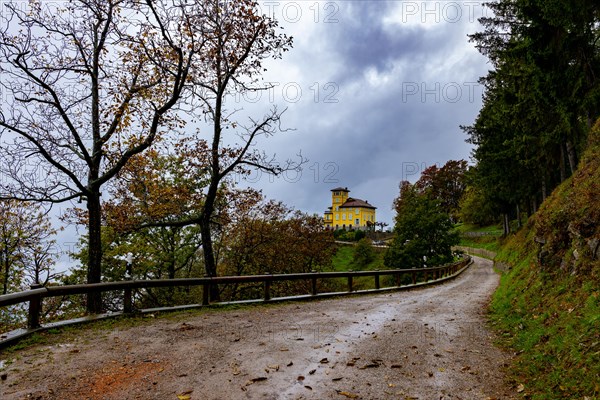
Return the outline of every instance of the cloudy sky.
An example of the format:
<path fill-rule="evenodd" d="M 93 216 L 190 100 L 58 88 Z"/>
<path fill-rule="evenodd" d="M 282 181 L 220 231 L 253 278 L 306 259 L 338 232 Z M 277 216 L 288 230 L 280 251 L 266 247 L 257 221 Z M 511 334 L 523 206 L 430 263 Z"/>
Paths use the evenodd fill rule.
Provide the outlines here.
<path fill-rule="evenodd" d="M 301 173 L 290 172 L 278 178 L 257 173 L 238 183 L 261 189 L 267 197 L 283 201 L 298 210 L 321 214 L 331 203 L 331 189 L 340 186 L 349 187 L 352 196 L 368 201 L 377 207 L 377 220 L 393 225 L 392 201 L 398 194 L 400 180 L 415 181 L 423 169 L 434 164 L 442 165 L 450 159 L 468 159 L 471 149 L 458 125 L 472 123 L 481 105 L 482 88 L 476 81 L 487 72 L 486 60 L 468 41 L 467 35 L 481 29 L 476 19 L 487 13 L 480 2 L 470 1 L 295 0 L 259 0 L 263 12 L 276 17 L 286 33 L 294 37 L 294 48 L 281 59 L 268 62 L 264 79 L 275 87 L 257 97 L 229 100 L 228 107 L 259 118 L 273 106 L 286 109 L 282 125 L 293 130 L 260 142 L 258 146 L 282 160 L 293 158 L 300 152 L 308 159 Z M 65 251 L 71 250 L 84 230 L 71 226 L 61 233 L 58 241 Z M 58 269 L 65 269 L 73 262 L 64 256 Z"/>
<path fill-rule="evenodd" d="M 308 160 L 301 174 L 290 173 L 278 178 L 255 174 L 240 184 L 261 188 L 268 197 L 283 201 L 297 209 L 312 213 L 322 213 L 330 204 L 330 189 L 339 186 L 349 187 L 352 196 L 367 200 L 378 208 L 377 220 L 392 224 L 394 216 L 391 207 L 401 180 L 415 181 L 423 168 L 435 164 L 442 165 L 450 159 L 469 159 L 470 149 L 458 125 L 472 123 L 481 105 L 482 87 L 476 82 L 487 70 L 486 60 L 468 41 L 467 35 L 480 29 L 477 19 L 487 12 L 481 3 L 472 1 L 390 1 L 368 0 L 348 1 L 283 0 L 260 2 L 264 12 L 277 18 L 286 33 L 294 37 L 294 48 L 280 60 L 269 62 L 265 80 L 274 83 L 274 89 L 258 98 L 237 100 L 246 112 L 261 113 L 272 105 L 287 107 L 282 125 L 296 130 L 266 140 L 259 145 L 283 159 L 294 156 L 299 150 Z"/>

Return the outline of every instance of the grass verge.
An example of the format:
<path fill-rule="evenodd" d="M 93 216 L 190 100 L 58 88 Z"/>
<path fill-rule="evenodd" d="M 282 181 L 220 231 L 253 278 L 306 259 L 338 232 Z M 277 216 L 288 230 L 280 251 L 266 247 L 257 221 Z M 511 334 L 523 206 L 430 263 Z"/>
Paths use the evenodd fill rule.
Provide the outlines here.
<path fill-rule="evenodd" d="M 559 270 L 548 271 L 538 265 L 537 255 L 538 251 L 534 238 L 534 230 L 532 225 L 510 239 L 497 255 L 496 259 L 514 266 L 509 272 L 502 276 L 500 285 L 493 297 L 490 308 L 491 321 L 500 336 L 502 345 L 513 350 L 517 355 L 513 366 L 511 379 L 517 382 L 521 394 L 527 399 L 600 399 L 600 284 L 594 277 L 600 272 L 597 264 L 590 275 L 567 274 Z"/>

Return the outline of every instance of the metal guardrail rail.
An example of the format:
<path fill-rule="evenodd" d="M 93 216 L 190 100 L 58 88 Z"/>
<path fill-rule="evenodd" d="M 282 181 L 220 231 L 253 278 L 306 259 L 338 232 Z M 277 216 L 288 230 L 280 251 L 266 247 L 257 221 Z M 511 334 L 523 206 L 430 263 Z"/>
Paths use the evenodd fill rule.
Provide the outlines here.
<path fill-rule="evenodd" d="M 441 282 L 457 276 L 473 262 L 467 255 L 462 261 L 438 267 L 367 271 L 320 272 L 285 274 L 271 274 L 239 276 L 170 279 L 154 280 L 134 280 L 88 284 L 44 287 L 34 286 L 30 290 L 0 296 L 0 308 L 17 304 L 28 303 L 27 328 L 0 334 L 0 348 L 35 332 L 52 328 L 133 313 L 132 290 L 146 288 L 203 286 L 201 304 L 137 310 L 138 313 L 187 309 L 220 304 L 243 304 L 255 302 L 267 302 L 311 299 L 338 296 L 348 294 L 373 293 L 389 290 L 407 289 Z M 43 298 L 85 294 L 92 292 L 124 291 L 122 312 L 95 315 L 40 325 L 40 315 L 42 311 L 42 302 Z M 211 303 L 209 297 L 211 285 L 263 282 L 263 295 L 261 299 L 245 300 L 222 303 Z M 308 279 L 311 283 L 311 293 L 306 295 L 271 298 L 271 283 L 279 281 L 295 281 Z M 317 289 L 317 280 L 347 277 L 347 291 L 319 293 Z M 354 290 L 352 279 L 366 276 L 373 276 L 375 289 Z M 396 287 L 381 287 L 380 276 L 395 276 Z M 410 274 L 413 284 L 401 285 L 401 277 Z M 418 276 L 423 276 L 423 282 L 418 282 Z"/>

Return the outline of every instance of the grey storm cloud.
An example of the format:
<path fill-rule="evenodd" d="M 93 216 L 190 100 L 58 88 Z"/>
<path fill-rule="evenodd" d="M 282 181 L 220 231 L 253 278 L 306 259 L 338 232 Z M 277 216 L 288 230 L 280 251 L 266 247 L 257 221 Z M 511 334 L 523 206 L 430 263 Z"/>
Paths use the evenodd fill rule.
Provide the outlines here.
<path fill-rule="evenodd" d="M 356 197 L 365 198 L 378 207 L 378 219 L 392 223 L 391 203 L 398 192 L 398 184 L 402 179 L 416 180 L 421 169 L 433 164 L 442 164 L 451 159 L 468 159 L 470 151 L 458 126 L 473 122 L 480 106 L 482 90 L 476 82 L 486 71 L 485 59 L 468 42 L 467 34 L 478 30 L 474 19 L 423 18 L 419 15 L 411 15 L 412 21 L 398 13 L 400 1 L 337 1 L 336 23 L 313 26 L 311 41 L 297 35 L 296 45 L 286 62 L 297 71 L 300 80 L 307 76 L 304 88 L 314 82 L 335 84 L 336 91 L 333 104 L 308 99 L 289 105 L 285 123 L 296 128 L 295 133 L 268 144 L 270 149 L 284 152 L 299 148 L 309 160 L 300 179 L 263 179 L 257 183 L 268 196 L 278 198 L 306 212 L 323 212 L 330 200 L 329 189 L 336 186 L 348 186 Z"/>
<path fill-rule="evenodd" d="M 453 47 L 453 43 L 464 43 L 466 39 L 461 21 L 449 22 L 440 17 L 432 19 L 433 24 L 408 24 L 406 17 L 400 12 L 398 23 L 386 25 L 383 20 L 397 9 L 399 3 L 394 1 L 358 1 L 356 2 L 342 2 L 339 22 L 328 28 L 327 34 L 322 36 L 328 41 L 329 48 L 335 55 L 339 63 L 345 66 L 338 79 L 342 80 L 351 79 L 365 69 L 373 67 L 382 72 L 390 70 L 398 60 L 410 60 L 410 68 L 404 78 L 408 79 L 418 77 L 423 71 L 423 64 L 444 61 L 436 58 Z M 427 14 L 422 19 L 427 23 Z"/>

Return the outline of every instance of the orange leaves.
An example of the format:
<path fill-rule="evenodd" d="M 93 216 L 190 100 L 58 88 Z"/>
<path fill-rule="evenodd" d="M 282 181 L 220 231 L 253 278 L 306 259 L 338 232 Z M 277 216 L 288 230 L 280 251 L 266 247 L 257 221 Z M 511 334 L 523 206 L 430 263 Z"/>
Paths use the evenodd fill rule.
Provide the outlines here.
<path fill-rule="evenodd" d="M 227 269 L 223 274 L 254 274 L 268 271 L 272 273 L 307 272 L 325 265 L 330 262 L 334 244 L 330 234 L 323 230 L 320 217 L 314 217 L 298 212 L 294 212 L 282 203 L 274 201 L 267 201 L 261 198 L 253 198 L 244 208 L 236 209 L 232 225 L 225 232 L 223 245 L 227 249 L 222 267 Z"/>
<path fill-rule="evenodd" d="M 113 200 L 104 204 L 108 223 L 118 230 L 129 230 L 144 223 L 171 220 L 193 213 L 197 213 L 202 207 L 204 197 L 203 190 L 206 177 L 205 146 L 199 141 L 192 147 L 187 147 L 183 144 L 176 145 L 174 154 L 162 154 L 156 149 L 151 149 L 140 155 L 134 156 L 118 176 L 113 194 Z"/>

